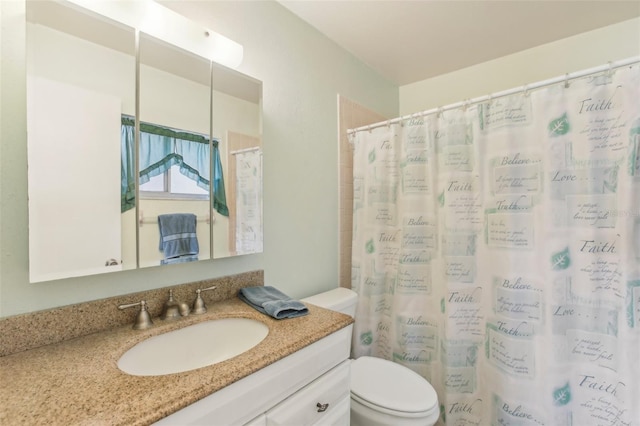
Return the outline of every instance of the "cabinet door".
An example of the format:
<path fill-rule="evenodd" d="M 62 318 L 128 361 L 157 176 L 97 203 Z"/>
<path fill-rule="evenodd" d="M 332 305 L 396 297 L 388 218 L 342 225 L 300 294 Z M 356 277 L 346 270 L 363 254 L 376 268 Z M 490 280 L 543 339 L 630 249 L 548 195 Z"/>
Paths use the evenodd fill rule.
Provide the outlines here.
<path fill-rule="evenodd" d="M 29 79 L 28 142 L 29 204 L 29 265 L 31 282 L 35 282 L 100 273 L 121 269 L 120 157 L 120 139 L 121 101 L 117 97 L 42 78 L 34 77 Z M 114 266 L 109 266 L 110 258 L 116 261 Z"/>
<path fill-rule="evenodd" d="M 339 419 L 344 418 L 345 407 L 348 415 L 350 388 L 349 390 L 350 372 L 350 361 L 347 360 L 312 382 L 267 412 L 267 426 L 273 426 L 298 425 L 333 424 L 328 418 L 335 418 L 340 425 Z M 345 398 L 347 402 L 345 406 Z"/>

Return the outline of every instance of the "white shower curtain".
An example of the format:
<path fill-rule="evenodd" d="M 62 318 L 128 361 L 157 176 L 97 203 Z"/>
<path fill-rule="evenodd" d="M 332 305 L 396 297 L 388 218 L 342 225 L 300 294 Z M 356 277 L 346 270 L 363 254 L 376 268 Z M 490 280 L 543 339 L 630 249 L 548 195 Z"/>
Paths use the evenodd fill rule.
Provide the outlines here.
<path fill-rule="evenodd" d="M 392 360 L 408 367 L 427 378 L 438 393 L 443 425 L 551 425 L 555 426 L 640 425 L 640 68 L 635 65 L 486 102 L 357 132 L 354 137 L 354 220 L 352 288 L 359 293 L 353 344 L 354 356 L 370 355 Z"/>
<path fill-rule="evenodd" d="M 262 149 L 256 148 L 235 153 L 236 169 L 236 233 L 236 254 L 246 254 L 263 252 L 263 238 L 262 205 L 263 198 L 262 187 Z"/>

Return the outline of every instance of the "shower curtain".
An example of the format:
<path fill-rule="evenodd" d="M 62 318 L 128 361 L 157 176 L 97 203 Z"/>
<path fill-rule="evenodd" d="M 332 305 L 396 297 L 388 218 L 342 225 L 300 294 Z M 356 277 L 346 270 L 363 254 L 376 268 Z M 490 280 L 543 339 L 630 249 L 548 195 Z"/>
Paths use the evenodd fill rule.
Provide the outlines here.
<path fill-rule="evenodd" d="M 555 426 L 640 425 L 640 68 L 636 64 L 623 68 L 425 116 L 418 115 L 351 135 L 354 148 L 353 288 L 359 295 L 353 338 L 353 356 L 379 356 L 407 366 L 429 380 L 438 393 L 442 425 L 550 425 Z"/>
<path fill-rule="evenodd" d="M 258 148 L 254 148 L 235 153 L 236 171 L 236 240 L 235 245 L 237 254 L 249 254 L 262 252 L 263 248 L 262 196 L 262 151 Z"/>

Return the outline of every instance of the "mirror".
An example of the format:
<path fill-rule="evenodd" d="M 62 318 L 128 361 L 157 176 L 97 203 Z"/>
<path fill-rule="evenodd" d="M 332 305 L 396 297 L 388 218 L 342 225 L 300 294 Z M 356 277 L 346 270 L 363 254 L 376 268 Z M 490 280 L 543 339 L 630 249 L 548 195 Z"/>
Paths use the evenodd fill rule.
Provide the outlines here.
<path fill-rule="evenodd" d="M 210 136 L 211 111 L 210 62 L 204 59 L 141 32 L 139 46 L 140 70 L 140 105 L 139 109 L 140 127 L 139 150 L 140 192 L 139 213 L 141 217 L 138 238 L 141 267 L 198 260 L 211 258 L 210 235 Z"/>
<path fill-rule="evenodd" d="M 138 41 L 139 81 L 136 87 L 136 30 L 67 2 L 29 1 L 27 5 L 27 56 L 30 281 L 36 282 L 166 264 L 166 257 L 161 244 L 159 215 L 195 216 L 198 249 L 194 261 L 262 252 L 261 82 L 140 32 Z M 154 129 L 161 133 L 186 134 L 188 142 L 172 142 L 168 148 L 173 159 L 160 164 L 144 162 L 141 156 L 147 156 Z M 157 167 L 153 173 L 147 173 L 149 166 Z M 139 94 L 136 118 L 136 88 Z M 136 119 L 140 130 L 136 136 Z"/>
<path fill-rule="evenodd" d="M 56 2 L 45 1 L 27 2 L 27 112 L 29 203 L 29 246 L 30 280 L 35 282 L 135 268 L 135 241 L 120 229 L 135 229 L 135 219 L 120 215 L 120 115 L 135 113 L 135 34 L 134 29 Z"/>
<path fill-rule="evenodd" d="M 262 154 L 261 135 L 262 87 L 261 82 L 214 63 L 212 68 L 213 82 L 213 113 L 212 126 L 214 138 L 221 141 L 219 150 L 225 181 L 225 197 L 229 215 L 223 215 L 218 211 L 214 211 L 213 233 L 214 259 L 244 254 L 261 253 L 263 249 L 262 197 Z"/>

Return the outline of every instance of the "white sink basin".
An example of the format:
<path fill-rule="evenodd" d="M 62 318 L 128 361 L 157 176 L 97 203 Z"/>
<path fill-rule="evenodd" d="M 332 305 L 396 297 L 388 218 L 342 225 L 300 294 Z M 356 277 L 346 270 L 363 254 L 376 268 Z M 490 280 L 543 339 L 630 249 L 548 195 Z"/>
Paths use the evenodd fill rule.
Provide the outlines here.
<path fill-rule="evenodd" d="M 259 321 L 245 318 L 224 318 L 196 324 L 177 330 L 151 337 L 137 344 L 122 355 L 118 362 L 119 369 L 128 374 L 139 376 L 156 376 L 182 372 L 196 369 L 224 361 L 240 354 L 254 347 L 266 337 L 269 331 L 268 326 Z"/>

